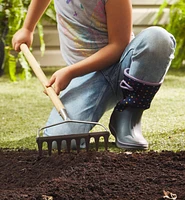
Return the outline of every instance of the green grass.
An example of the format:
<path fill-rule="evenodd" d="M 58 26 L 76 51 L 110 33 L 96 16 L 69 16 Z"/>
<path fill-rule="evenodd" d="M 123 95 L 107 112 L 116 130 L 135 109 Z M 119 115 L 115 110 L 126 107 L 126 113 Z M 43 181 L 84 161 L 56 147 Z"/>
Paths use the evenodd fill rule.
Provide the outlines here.
<path fill-rule="evenodd" d="M 0 123 L 1 121 L 0 130 L 0 148 L 10 148 L 15 149 L 19 148 L 24 149 L 36 149 L 37 147 L 35 140 L 38 128 L 44 126 L 52 107 L 52 104 L 47 96 L 43 94 L 43 89 L 38 80 L 34 77 L 27 81 L 25 80 L 15 82 L 11 82 L 8 78 L 3 76 L 4 77 L 0 77 Z M 143 134 L 150 144 L 150 150 L 160 151 L 165 150 L 170 150 L 174 151 L 185 150 L 185 70 L 171 71 L 166 75 L 165 81 L 151 104 L 151 108 L 145 111 L 142 120 L 142 128 Z M 111 111 L 108 111 L 103 117 L 100 122 L 108 127 L 108 124 Z M 45 70 L 46 74 L 49 75 L 52 71 Z M 119 150 L 110 145 L 112 150 L 119 151 Z M 110 138 L 110 142 L 114 140 L 112 136 Z"/>

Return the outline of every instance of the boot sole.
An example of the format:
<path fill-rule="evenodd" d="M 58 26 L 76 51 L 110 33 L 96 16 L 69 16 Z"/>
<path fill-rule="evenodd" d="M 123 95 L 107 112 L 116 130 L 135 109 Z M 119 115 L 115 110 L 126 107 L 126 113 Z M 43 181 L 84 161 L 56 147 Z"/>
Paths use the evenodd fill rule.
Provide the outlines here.
<path fill-rule="evenodd" d="M 114 127 L 113 129 L 110 123 L 109 126 L 110 131 L 115 138 L 116 144 L 117 147 L 119 148 L 131 150 L 147 150 L 148 148 L 148 144 L 140 144 L 142 145 L 127 143 L 119 142 L 116 137 L 116 132 L 115 134 Z"/>

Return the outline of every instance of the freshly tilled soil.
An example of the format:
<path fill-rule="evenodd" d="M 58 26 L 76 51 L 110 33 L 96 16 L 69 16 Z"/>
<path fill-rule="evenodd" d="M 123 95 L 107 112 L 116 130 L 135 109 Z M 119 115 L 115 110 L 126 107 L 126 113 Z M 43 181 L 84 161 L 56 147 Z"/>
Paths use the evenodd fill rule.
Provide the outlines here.
<path fill-rule="evenodd" d="M 185 200 L 185 152 L 163 152 L 159 153 L 155 152 L 125 153 L 114 153 L 107 151 L 102 151 L 98 152 L 94 151 L 87 152 L 83 151 L 79 153 L 74 152 L 68 153 L 62 152 L 61 155 L 54 153 L 49 157 L 45 151 L 43 156 L 39 157 L 37 151 L 23 150 L 16 151 L 4 150 L 0 150 L 0 199 L 3 200 L 151 200 L 174 199 Z"/>

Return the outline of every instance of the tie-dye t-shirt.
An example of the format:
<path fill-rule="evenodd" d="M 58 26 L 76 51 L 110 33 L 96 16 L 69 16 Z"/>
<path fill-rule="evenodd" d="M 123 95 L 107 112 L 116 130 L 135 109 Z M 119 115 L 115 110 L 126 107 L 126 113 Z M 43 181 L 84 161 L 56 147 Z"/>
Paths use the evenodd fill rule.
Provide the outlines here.
<path fill-rule="evenodd" d="M 108 41 L 108 37 L 106 19 L 105 5 L 108 0 L 55 0 L 55 7 L 57 15 L 58 28 L 60 41 L 60 46 L 63 58 L 68 65 L 75 63 L 93 54 L 103 47 L 107 45 Z"/>

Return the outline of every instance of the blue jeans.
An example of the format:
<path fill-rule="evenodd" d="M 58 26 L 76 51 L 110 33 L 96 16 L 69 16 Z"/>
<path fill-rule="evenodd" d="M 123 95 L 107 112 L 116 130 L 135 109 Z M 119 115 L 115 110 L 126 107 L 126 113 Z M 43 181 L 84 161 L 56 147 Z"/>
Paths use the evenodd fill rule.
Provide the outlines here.
<path fill-rule="evenodd" d="M 106 111 L 113 108 L 122 97 L 122 92 L 119 86 L 120 81 L 123 79 L 123 72 L 125 68 L 130 68 L 129 74 L 138 79 L 149 82 L 157 83 L 164 79 L 165 75 L 167 72 L 174 56 L 175 44 L 175 40 L 173 36 L 165 30 L 159 27 L 151 27 L 146 29 L 139 34 L 132 40 L 123 53 L 120 59 L 120 61 L 112 66 L 108 66 L 104 70 L 91 73 L 84 76 L 73 79 L 67 88 L 61 92 L 60 97 L 66 109 L 70 119 L 73 119 L 98 122 Z M 45 129 L 44 134 L 46 136 L 61 135 L 81 133 L 86 133 L 90 131 L 93 125 L 75 124 L 69 124 L 65 124 Z M 46 125 L 49 125 L 61 122 L 63 120 L 54 107 L 53 107 Z"/>

